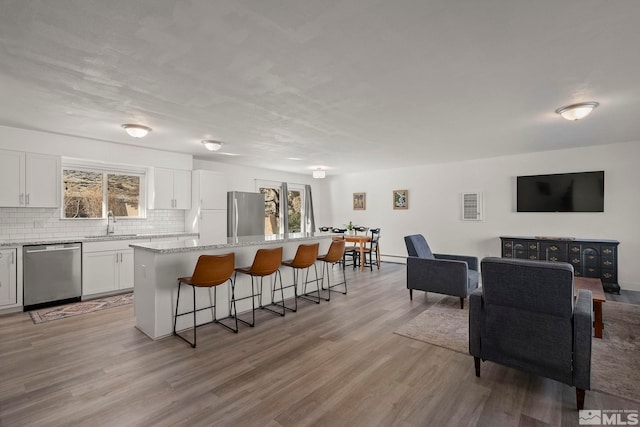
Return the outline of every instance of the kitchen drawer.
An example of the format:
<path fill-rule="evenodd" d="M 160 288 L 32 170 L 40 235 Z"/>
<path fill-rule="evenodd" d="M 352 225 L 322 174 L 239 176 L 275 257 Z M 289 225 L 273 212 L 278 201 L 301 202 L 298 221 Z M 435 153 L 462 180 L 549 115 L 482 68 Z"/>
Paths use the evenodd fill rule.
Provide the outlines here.
<path fill-rule="evenodd" d="M 133 240 L 116 240 L 93 242 L 87 242 L 83 243 L 83 253 L 93 252 L 112 251 L 124 250 L 129 249 L 129 244 L 136 244 L 148 242 L 151 240 L 149 239 L 137 239 Z"/>

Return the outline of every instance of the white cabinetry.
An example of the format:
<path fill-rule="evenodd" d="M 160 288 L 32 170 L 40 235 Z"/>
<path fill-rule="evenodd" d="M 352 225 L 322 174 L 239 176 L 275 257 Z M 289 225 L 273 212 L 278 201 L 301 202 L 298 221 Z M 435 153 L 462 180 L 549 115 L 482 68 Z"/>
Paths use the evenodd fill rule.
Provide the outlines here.
<path fill-rule="evenodd" d="M 192 175 L 192 189 L 194 205 L 199 203 L 200 210 L 227 210 L 227 185 L 225 175 L 221 172 L 217 172 L 205 170 L 195 170 Z"/>
<path fill-rule="evenodd" d="M 7 150 L 0 150 L 0 207 L 35 207 L 56 208 L 60 206 L 61 171 L 61 161 L 59 156 L 11 151 Z"/>
<path fill-rule="evenodd" d="M 124 241 L 110 241 L 90 243 L 84 243 L 83 248 L 83 287 L 82 296 L 88 296 L 98 294 L 119 292 L 128 289 L 133 288 L 133 249 L 129 248 L 129 244 L 136 243 L 148 242 L 148 240 L 128 240 Z"/>
<path fill-rule="evenodd" d="M 16 296 L 17 296 L 16 265 L 16 260 L 17 256 L 16 249 L 2 249 L 0 252 L 0 306 L 5 306 L 12 305 L 17 303 Z"/>
<path fill-rule="evenodd" d="M 191 209 L 191 171 L 157 168 L 153 168 L 152 188 L 149 207 L 152 209 Z"/>
<path fill-rule="evenodd" d="M 226 242 L 227 232 L 227 184 L 225 175 L 219 172 L 204 170 L 197 170 L 192 172 L 192 193 L 193 207 L 185 217 L 186 222 L 185 226 L 185 230 L 191 232 L 198 232 L 201 240 L 205 240 L 219 242 Z"/>

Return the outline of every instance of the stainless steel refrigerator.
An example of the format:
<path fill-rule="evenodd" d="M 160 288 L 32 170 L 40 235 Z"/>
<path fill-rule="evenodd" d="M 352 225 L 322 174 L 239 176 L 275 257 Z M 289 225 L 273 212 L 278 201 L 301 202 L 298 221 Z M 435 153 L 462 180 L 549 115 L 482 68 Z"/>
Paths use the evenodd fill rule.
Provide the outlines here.
<path fill-rule="evenodd" d="M 227 203 L 227 237 L 235 237 L 259 235 L 264 235 L 265 227 L 265 199 L 264 194 L 260 193 L 240 192 L 239 191 L 228 192 Z"/>

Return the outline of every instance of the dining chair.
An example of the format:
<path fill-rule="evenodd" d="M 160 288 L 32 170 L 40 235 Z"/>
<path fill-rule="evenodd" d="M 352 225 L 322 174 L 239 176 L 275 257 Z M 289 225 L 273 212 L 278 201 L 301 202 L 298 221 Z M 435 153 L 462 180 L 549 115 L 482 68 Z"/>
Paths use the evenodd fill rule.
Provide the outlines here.
<path fill-rule="evenodd" d="M 379 256 L 379 250 L 380 228 L 374 228 L 369 230 L 371 233 L 371 240 L 364 249 L 364 258 L 365 267 L 369 265 L 371 272 L 374 263 L 377 267 L 377 269 L 380 269 Z"/>

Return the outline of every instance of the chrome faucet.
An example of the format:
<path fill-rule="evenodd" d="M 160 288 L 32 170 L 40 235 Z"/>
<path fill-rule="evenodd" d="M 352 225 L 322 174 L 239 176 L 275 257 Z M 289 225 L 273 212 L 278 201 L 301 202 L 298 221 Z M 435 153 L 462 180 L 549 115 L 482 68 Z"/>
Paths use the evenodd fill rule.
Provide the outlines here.
<path fill-rule="evenodd" d="M 114 215 L 112 211 L 110 209 L 107 214 L 107 235 L 109 235 L 114 234 L 115 230 L 115 224 L 116 220 Z"/>

